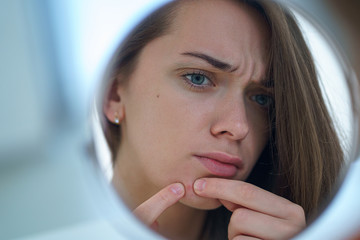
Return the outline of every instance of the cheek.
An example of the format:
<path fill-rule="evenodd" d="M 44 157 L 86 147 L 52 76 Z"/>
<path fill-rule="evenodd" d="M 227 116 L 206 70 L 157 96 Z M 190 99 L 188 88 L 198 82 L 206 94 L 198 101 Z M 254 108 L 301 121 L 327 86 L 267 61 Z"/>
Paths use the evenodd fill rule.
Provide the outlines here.
<path fill-rule="evenodd" d="M 256 163 L 264 149 L 269 140 L 269 124 L 267 119 L 267 115 L 264 113 L 260 113 L 253 112 L 255 113 L 249 114 L 249 126 L 251 133 L 246 141 L 248 145 L 247 150 L 249 151 L 249 155 L 251 160 L 248 170 L 249 174 L 253 167 Z"/>
<path fill-rule="evenodd" d="M 133 93 L 128 105 L 126 116 L 126 122 L 128 130 L 128 137 L 130 142 L 138 153 L 140 158 L 152 159 L 150 162 L 154 165 L 158 162 L 164 162 L 162 168 L 169 167 L 175 160 L 177 155 L 181 155 L 181 151 L 189 145 L 192 138 L 190 134 L 198 131 L 196 124 L 200 122 L 197 117 L 198 112 L 192 110 L 185 98 L 176 91 L 169 88 L 164 87 L 161 89 L 149 89 L 138 94 Z M 150 165 L 149 161 L 142 160 Z"/>
<path fill-rule="evenodd" d="M 137 98 L 136 105 L 136 110 L 132 113 L 134 121 L 133 125 L 141 130 L 142 139 L 149 141 L 149 144 L 157 144 L 162 145 L 162 150 L 173 149 L 176 151 L 180 146 L 189 145 L 194 133 L 198 133 L 202 131 L 206 128 L 206 114 L 204 114 L 206 108 L 202 102 L 194 101 L 189 97 L 184 96 L 184 94 L 180 88 L 180 90 L 171 86 L 165 86 L 162 88 L 146 92 Z"/>
<path fill-rule="evenodd" d="M 269 138 L 269 125 L 268 114 L 266 110 L 264 110 L 257 108 L 253 108 L 248 112 L 249 128 L 250 128 L 252 132 L 254 137 L 253 137 L 256 142 L 254 147 L 258 150 L 262 151 Z"/>

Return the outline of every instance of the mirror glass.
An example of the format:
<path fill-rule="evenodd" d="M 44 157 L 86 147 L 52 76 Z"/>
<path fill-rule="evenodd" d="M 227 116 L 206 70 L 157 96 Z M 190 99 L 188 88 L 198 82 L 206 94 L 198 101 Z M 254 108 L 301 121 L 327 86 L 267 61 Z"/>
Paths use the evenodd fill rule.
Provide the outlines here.
<path fill-rule="evenodd" d="M 260 237 L 276 232 L 275 238 L 293 236 L 318 216 L 335 194 L 354 155 L 356 119 L 353 110 L 357 101 L 351 91 L 354 87 L 349 66 L 334 42 L 310 19 L 299 10 L 292 7 L 290 12 L 272 2 L 252 1 L 248 4 L 214 0 L 205 7 L 203 1 L 175 1 L 165 5 L 143 21 L 120 43 L 101 80 L 92 118 L 97 159 L 106 177 L 124 202 L 145 224 L 164 236 L 173 239 L 223 239 L 240 235 Z M 290 231 L 262 232 L 258 229 L 251 229 L 243 223 L 245 218 L 273 229 L 284 223 Z"/>

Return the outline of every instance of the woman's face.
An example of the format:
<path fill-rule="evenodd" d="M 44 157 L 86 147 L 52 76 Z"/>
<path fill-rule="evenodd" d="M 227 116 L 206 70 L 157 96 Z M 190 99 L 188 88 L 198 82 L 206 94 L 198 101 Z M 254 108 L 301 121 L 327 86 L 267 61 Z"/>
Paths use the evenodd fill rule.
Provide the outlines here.
<path fill-rule="evenodd" d="M 203 177 L 218 177 L 241 180 L 246 179 L 267 143 L 269 135 L 268 131 L 267 110 L 272 100 L 270 90 L 264 86 L 266 80 L 268 29 L 263 19 L 254 9 L 227 1 L 217 0 L 189 1 L 180 9 L 169 33 L 148 43 L 141 53 L 135 70 L 126 83 L 117 88 L 117 93 L 120 97 L 120 101 L 113 101 L 105 111 L 106 115 L 113 121 L 115 110 L 123 117 L 121 121 L 121 142 L 114 171 L 115 175 L 120 174 L 128 189 L 138 189 L 146 199 L 167 185 L 176 182 L 184 183 L 186 193 L 181 203 L 195 208 L 210 209 L 220 206 L 218 200 L 201 198 L 194 193 L 193 184 L 196 179 Z"/>

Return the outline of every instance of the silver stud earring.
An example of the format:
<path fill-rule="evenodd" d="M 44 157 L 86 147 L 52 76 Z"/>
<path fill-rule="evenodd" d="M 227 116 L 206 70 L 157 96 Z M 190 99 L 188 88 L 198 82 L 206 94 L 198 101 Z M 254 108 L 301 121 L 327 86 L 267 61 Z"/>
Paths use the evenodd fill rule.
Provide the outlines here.
<path fill-rule="evenodd" d="M 120 121 L 119 120 L 118 114 L 119 113 L 115 112 L 115 117 L 114 122 L 117 124 L 119 124 Z"/>

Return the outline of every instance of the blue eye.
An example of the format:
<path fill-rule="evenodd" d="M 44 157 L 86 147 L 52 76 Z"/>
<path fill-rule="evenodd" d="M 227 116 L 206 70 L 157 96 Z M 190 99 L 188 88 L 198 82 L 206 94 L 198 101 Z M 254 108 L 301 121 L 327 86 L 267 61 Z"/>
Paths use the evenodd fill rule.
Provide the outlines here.
<path fill-rule="evenodd" d="M 186 74 L 185 76 L 192 84 L 196 85 L 200 85 L 209 84 L 208 82 L 210 82 L 208 78 L 205 75 L 201 74 Z"/>
<path fill-rule="evenodd" d="M 260 105 L 266 107 L 272 104 L 273 102 L 273 101 L 272 97 L 265 95 L 260 94 L 258 95 L 251 96 L 251 99 L 256 102 Z"/>

